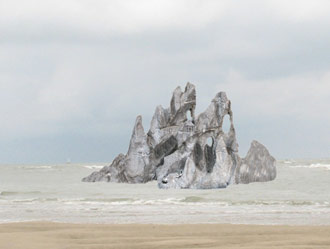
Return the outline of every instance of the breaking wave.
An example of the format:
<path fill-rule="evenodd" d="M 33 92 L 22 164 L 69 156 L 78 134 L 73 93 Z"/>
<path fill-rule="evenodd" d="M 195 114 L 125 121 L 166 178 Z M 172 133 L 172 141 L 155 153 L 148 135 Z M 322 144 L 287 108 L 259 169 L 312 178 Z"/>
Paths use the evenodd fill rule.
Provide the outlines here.
<path fill-rule="evenodd" d="M 101 169 L 105 166 L 95 165 L 87 165 L 83 167 L 86 167 L 84 168 L 93 169 Z"/>
<path fill-rule="evenodd" d="M 292 168 L 313 168 L 326 170 L 330 170 L 330 164 L 315 163 L 313 164 L 305 165 L 301 165 L 289 166 Z"/>
<path fill-rule="evenodd" d="M 189 196 L 182 198 L 147 199 L 131 198 L 65 198 L 47 197 L 25 198 L 2 200 L 8 203 L 57 203 L 60 205 L 67 205 L 92 206 L 125 206 L 172 206 L 170 205 L 179 206 L 200 206 L 227 207 L 231 206 L 234 207 L 267 206 L 300 206 L 330 207 L 330 203 L 326 201 L 292 200 L 282 200 L 276 201 L 266 200 L 244 201 L 246 200 L 236 201 L 216 199 L 210 199 L 194 196 Z M 9 192 L 1 192 L 1 195 L 16 195 Z"/>

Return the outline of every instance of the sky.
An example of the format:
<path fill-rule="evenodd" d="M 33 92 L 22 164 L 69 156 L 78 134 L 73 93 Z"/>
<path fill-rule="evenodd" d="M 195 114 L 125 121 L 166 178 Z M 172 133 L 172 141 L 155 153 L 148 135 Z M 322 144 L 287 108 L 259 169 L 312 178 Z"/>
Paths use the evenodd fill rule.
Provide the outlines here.
<path fill-rule="evenodd" d="M 188 81 L 197 86 L 197 113 L 204 111 L 218 91 L 225 91 L 232 104 L 240 155 L 244 157 L 253 138 L 264 144 L 275 158 L 330 158 L 330 1 L 324 0 L 271 0 L 257 1 L 247 0 L 233 1 L 193 0 L 95 0 L 59 0 L 55 1 L 43 0 L 0 0 L 0 163 L 61 163 L 70 158 L 72 162 L 111 162 L 118 153 L 126 153 L 136 116 L 142 114 L 145 131 L 149 129 L 151 118 L 157 105 L 169 106 L 173 90 L 180 85 L 182 89 Z"/>

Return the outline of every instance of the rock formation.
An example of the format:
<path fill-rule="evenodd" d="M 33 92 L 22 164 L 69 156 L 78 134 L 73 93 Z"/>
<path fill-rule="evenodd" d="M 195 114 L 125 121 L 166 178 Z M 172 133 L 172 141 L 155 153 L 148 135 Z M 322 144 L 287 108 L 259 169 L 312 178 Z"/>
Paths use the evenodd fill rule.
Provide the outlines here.
<path fill-rule="evenodd" d="M 208 108 L 195 118 L 196 94 L 194 85 L 187 83 L 183 93 L 179 86 L 174 90 L 169 109 L 165 109 L 161 106 L 157 107 L 151 122 L 150 130 L 146 134 L 142 125 L 142 116 L 137 116 L 128 151 L 126 155 L 120 154 L 113 160 L 112 164 L 101 169 L 84 178 L 83 181 L 90 182 L 101 181 L 131 183 L 143 183 L 157 179 L 159 188 L 223 188 L 230 184 L 270 181 L 276 178 L 275 160 L 264 146 L 257 141 L 253 141 L 246 157 L 241 159 L 238 154 L 238 145 L 236 139 L 231 103 L 224 92 L 217 93 Z M 227 114 L 230 120 L 230 128 L 227 133 L 223 131 L 223 121 Z"/>

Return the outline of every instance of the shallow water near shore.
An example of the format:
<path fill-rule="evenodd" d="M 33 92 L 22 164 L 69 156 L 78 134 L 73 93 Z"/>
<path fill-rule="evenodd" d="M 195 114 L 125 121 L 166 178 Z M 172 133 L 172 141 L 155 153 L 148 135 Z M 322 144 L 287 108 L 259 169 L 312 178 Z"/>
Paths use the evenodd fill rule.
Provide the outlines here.
<path fill-rule="evenodd" d="M 81 182 L 81 178 L 102 167 L 102 164 L 16 165 L 0 165 L 0 223 L 24 221 L 51 221 L 81 223 L 156 223 L 160 224 L 183 223 L 221 223 L 244 224 L 276 224 L 299 225 L 330 225 L 330 160 L 286 160 L 277 162 L 277 178 L 271 182 L 235 185 L 231 185 L 225 189 L 199 190 L 186 189 L 182 190 L 172 189 L 168 190 L 158 189 L 156 181 L 145 184 L 117 184 L 101 182 L 95 183 L 89 183 Z"/>

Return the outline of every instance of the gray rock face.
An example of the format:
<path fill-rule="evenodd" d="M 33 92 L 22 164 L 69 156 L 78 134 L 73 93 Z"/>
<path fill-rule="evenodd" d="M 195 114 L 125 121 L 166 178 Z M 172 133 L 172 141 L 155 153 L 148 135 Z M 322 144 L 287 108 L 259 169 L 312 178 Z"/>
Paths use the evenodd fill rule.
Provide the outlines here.
<path fill-rule="evenodd" d="M 217 93 L 208 108 L 195 118 L 196 94 L 194 85 L 187 83 L 183 93 L 179 86 L 174 90 L 169 109 L 165 109 L 161 106 L 157 107 L 151 122 L 150 129 L 146 135 L 142 124 L 142 117 L 138 116 L 134 126 L 129 148 L 126 155 L 121 154 L 116 157 L 110 166 L 106 166 L 99 171 L 94 172 L 82 180 L 88 182 L 100 181 L 134 183 L 143 183 L 157 179 L 159 188 L 223 188 L 231 184 L 269 181 L 276 178 L 276 169 L 275 160 L 264 146 L 257 141 L 253 141 L 246 157 L 241 159 L 238 154 L 238 145 L 236 138 L 230 101 L 224 92 Z M 230 127 L 228 133 L 222 130 L 225 115 L 229 115 Z"/>
<path fill-rule="evenodd" d="M 240 183 L 259 182 L 269 181 L 275 179 L 276 175 L 275 159 L 270 155 L 268 151 L 263 145 L 256 141 L 252 141 L 251 146 L 246 156 L 238 166 L 236 170 L 237 171 L 235 175 L 236 179 L 235 178 L 236 183 Z"/>

